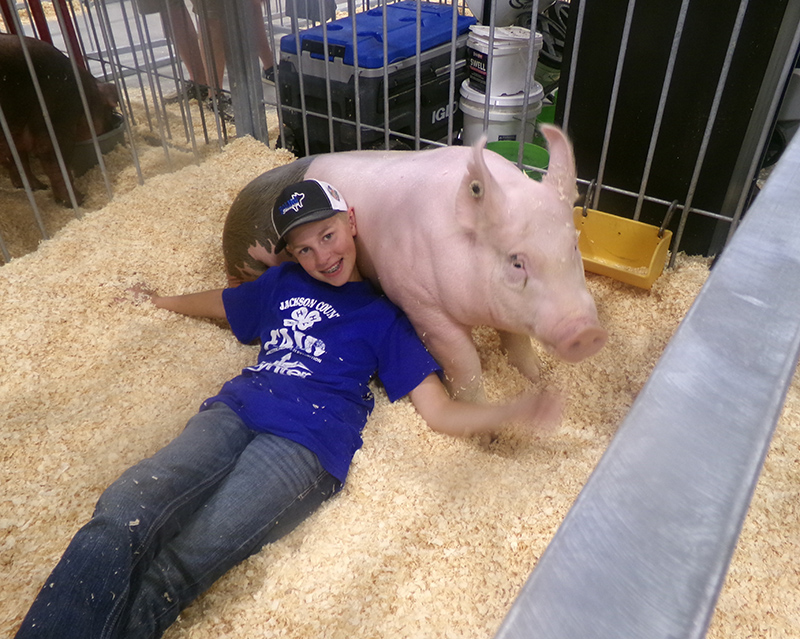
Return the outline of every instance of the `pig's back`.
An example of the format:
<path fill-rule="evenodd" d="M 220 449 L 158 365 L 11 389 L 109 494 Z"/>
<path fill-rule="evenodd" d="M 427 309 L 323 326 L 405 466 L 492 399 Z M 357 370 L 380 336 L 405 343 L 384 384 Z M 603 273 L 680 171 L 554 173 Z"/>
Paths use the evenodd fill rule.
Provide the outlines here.
<path fill-rule="evenodd" d="M 388 151 L 361 151 L 322 155 L 315 158 L 305 177 L 325 180 L 340 189 L 349 205 L 355 209 L 358 234 L 359 267 L 364 276 L 381 285 L 389 296 L 409 313 L 412 309 L 409 304 L 436 304 L 440 303 L 443 274 L 451 269 L 442 269 L 442 260 L 459 262 L 468 253 L 461 244 L 463 237 L 455 217 L 456 192 L 464 179 L 472 149 L 468 147 L 444 147 L 424 152 Z"/>
<path fill-rule="evenodd" d="M 324 180 L 341 189 L 348 204 L 356 209 L 357 219 L 368 225 L 377 214 L 382 218 L 387 211 L 405 221 L 409 221 L 425 213 L 428 206 L 436 206 L 442 213 L 442 205 L 448 205 L 452 209 L 456 190 L 463 177 L 469 149 L 462 147 L 447 147 L 422 152 L 404 151 L 356 151 L 316 156 L 305 177 Z"/>
<path fill-rule="evenodd" d="M 49 114 L 53 120 L 74 119 L 82 108 L 70 61 L 67 57 L 50 44 L 26 36 L 25 40 Z M 41 109 L 23 52 L 17 36 L 0 34 L 0 68 L 4 70 L 0 77 L 0 98 L 7 118 L 11 121 L 27 121 L 31 119 L 39 120 L 41 116 Z"/>

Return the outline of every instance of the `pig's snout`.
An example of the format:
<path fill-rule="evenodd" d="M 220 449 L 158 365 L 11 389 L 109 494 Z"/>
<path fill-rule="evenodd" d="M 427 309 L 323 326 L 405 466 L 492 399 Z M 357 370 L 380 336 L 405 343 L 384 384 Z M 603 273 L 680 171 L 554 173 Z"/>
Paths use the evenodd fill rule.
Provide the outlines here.
<path fill-rule="evenodd" d="M 607 331 L 598 325 L 585 326 L 573 327 L 565 336 L 557 342 L 555 350 L 557 355 L 562 359 L 570 363 L 577 363 L 597 353 L 605 345 L 608 335 Z"/>

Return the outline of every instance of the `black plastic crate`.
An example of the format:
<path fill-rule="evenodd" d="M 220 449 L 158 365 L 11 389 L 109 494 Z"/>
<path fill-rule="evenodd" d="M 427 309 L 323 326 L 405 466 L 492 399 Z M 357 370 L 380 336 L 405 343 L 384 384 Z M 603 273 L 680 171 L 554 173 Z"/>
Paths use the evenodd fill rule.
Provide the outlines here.
<path fill-rule="evenodd" d="M 329 61 L 325 62 L 321 26 L 300 33 L 305 103 L 309 140 L 308 154 L 357 149 L 354 59 L 352 48 L 352 19 L 346 18 L 328 24 Z M 458 106 L 460 84 L 467 77 L 466 58 L 467 31 L 475 19 L 459 16 L 454 89 L 450 93 L 451 59 L 451 5 L 423 3 L 422 46 L 429 46 L 420 54 L 420 135 L 424 140 L 441 140 L 447 136 L 449 111 L 454 109 L 454 131 L 460 129 L 462 115 Z M 403 141 L 410 147 L 416 131 L 415 97 L 416 77 L 416 56 L 407 54 L 416 49 L 416 2 L 401 2 L 387 7 L 389 38 L 388 92 L 389 98 L 389 128 L 395 141 Z M 359 92 L 362 149 L 382 145 L 385 137 L 383 48 L 382 41 L 382 8 L 357 15 L 359 65 Z M 282 38 L 279 73 L 282 117 L 298 153 L 305 153 L 300 93 L 301 87 L 296 43 L 293 35 Z M 326 70 L 329 76 L 333 125 L 334 149 L 330 148 Z"/>

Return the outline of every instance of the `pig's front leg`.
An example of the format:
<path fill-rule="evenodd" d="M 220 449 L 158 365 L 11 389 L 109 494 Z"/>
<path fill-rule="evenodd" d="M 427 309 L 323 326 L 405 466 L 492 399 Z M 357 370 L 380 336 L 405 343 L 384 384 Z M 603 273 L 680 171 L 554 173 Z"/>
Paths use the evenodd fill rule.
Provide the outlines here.
<path fill-rule="evenodd" d="M 27 177 L 32 190 L 43 190 L 48 187 L 38 179 L 33 173 L 30 166 L 30 161 L 28 153 L 23 149 L 18 149 L 20 161 Z M 24 188 L 24 183 L 15 163 L 11 157 L 9 150 L 8 157 L 2 163 L 6 168 L 12 183 L 15 188 Z"/>
<path fill-rule="evenodd" d="M 442 319 L 436 321 L 433 328 L 422 326 L 412 318 L 412 322 L 421 338 L 430 352 L 444 370 L 445 386 L 452 397 L 468 401 L 481 402 L 486 401 L 481 371 L 481 363 L 471 335 L 471 329 Z"/>
<path fill-rule="evenodd" d="M 504 331 L 498 331 L 500 338 L 502 347 L 507 354 L 508 360 L 514 366 L 526 377 L 532 381 L 536 381 L 539 379 L 540 367 L 540 361 L 538 356 L 532 347 L 531 338 L 527 335 L 512 333 Z"/>
<path fill-rule="evenodd" d="M 55 153 L 51 146 L 49 151 L 45 154 L 40 155 L 40 161 L 50 181 L 51 188 L 54 198 L 58 203 L 68 207 L 72 206 L 65 177 L 62 172 Z M 67 178 L 74 194 L 76 204 L 81 205 L 84 200 L 84 195 L 74 187 L 68 161 L 72 155 L 65 152 L 63 158 L 67 168 Z"/>

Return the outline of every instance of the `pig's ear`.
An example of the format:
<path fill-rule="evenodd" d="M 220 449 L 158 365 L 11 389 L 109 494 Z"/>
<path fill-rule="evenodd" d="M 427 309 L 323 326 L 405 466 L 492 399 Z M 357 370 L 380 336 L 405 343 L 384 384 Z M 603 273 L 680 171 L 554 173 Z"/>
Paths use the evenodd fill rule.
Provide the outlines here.
<path fill-rule="evenodd" d="M 503 193 L 494 179 L 486 164 L 484 157 L 486 140 L 485 134 L 472 147 L 472 152 L 466 168 L 466 173 L 459 188 L 456 204 L 456 216 L 461 225 L 473 232 L 480 233 L 485 231 L 487 227 L 500 222 L 496 218 L 499 213 L 505 210 Z"/>
<path fill-rule="evenodd" d="M 576 170 L 572 146 L 569 140 L 559 127 L 549 125 L 542 125 L 541 130 L 547 141 L 550 158 L 548 171 L 543 179 L 544 183 L 552 186 L 569 206 L 573 205 L 578 195 L 576 184 Z"/>

